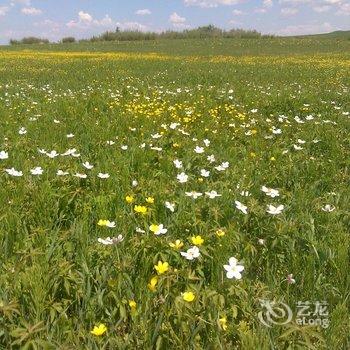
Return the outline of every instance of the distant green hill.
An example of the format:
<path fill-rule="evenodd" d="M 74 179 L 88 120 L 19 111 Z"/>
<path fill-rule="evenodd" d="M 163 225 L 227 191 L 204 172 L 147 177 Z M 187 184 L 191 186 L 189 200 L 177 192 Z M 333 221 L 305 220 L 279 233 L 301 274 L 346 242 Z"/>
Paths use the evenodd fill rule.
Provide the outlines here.
<path fill-rule="evenodd" d="M 350 30 L 344 31 L 338 30 L 340 31 L 335 31 L 328 33 L 316 34 L 310 35 L 306 35 L 298 36 L 296 37 L 303 38 L 310 38 L 308 37 L 316 38 L 314 37 L 326 38 L 345 39 L 350 39 Z"/>

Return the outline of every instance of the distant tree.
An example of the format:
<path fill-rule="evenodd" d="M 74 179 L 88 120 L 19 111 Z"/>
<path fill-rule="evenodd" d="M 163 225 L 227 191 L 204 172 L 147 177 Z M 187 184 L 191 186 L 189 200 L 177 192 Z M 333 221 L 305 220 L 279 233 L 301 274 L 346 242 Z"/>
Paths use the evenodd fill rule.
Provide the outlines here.
<path fill-rule="evenodd" d="M 33 37 L 26 37 L 19 40 L 17 40 L 11 39 L 10 42 L 11 45 L 28 44 L 46 44 L 50 42 L 48 41 L 50 40 L 41 38 Z"/>
<path fill-rule="evenodd" d="M 143 32 L 136 30 L 121 30 L 119 26 L 113 31 L 107 31 L 99 35 L 94 36 L 89 39 L 84 40 L 84 42 L 88 41 L 92 42 L 103 41 L 136 41 L 162 39 L 195 39 L 218 38 L 262 38 L 272 37 L 270 36 L 263 35 L 255 30 L 234 29 L 228 30 L 224 30 L 213 25 L 209 24 L 210 25 L 202 26 L 192 29 L 188 29 L 181 31 L 176 31 L 170 30 L 162 32 Z"/>
<path fill-rule="evenodd" d="M 72 43 L 76 42 L 76 39 L 73 37 L 65 37 L 61 39 L 61 42 L 64 43 Z"/>
<path fill-rule="evenodd" d="M 49 41 L 48 39 L 44 39 L 35 37 L 26 37 L 22 39 L 21 38 L 21 43 L 24 44 L 40 44 L 49 43 Z"/>

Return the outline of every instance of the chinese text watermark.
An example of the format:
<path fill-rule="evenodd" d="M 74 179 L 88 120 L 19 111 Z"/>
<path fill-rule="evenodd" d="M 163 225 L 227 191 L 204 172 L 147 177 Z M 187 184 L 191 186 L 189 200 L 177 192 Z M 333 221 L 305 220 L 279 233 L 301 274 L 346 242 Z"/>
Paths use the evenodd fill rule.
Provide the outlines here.
<path fill-rule="evenodd" d="M 258 317 L 261 323 L 268 327 L 272 327 L 274 325 L 284 325 L 292 321 L 293 315 L 296 323 L 301 326 L 320 326 L 323 328 L 328 328 L 329 324 L 329 320 L 328 303 L 324 301 L 298 301 L 296 305 L 296 311 L 294 314 L 290 306 L 285 303 L 266 300 L 260 300 L 262 310 L 258 313 Z"/>

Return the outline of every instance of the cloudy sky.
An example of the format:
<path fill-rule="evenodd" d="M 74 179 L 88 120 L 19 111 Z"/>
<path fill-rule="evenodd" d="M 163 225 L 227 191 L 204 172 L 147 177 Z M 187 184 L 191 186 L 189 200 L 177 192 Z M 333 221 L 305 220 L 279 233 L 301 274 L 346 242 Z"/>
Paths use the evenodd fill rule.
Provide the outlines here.
<path fill-rule="evenodd" d="M 10 38 L 18 38 L 31 35 L 40 36 L 55 41 L 65 36 L 74 36 L 78 38 L 85 38 L 102 32 L 106 30 L 114 29 L 118 26 L 122 29 L 132 29 L 158 31 L 166 29 L 173 29 L 178 30 L 195 27 L 200 25 L 213 24 L 222 28 L 233 28 L 256 29 L 264 33 L 270 33 L 283 35 L 308 34 L 350 29 L 350 0 L 126 0 L 0 0 L 0 44 L 7 43 Z"/>

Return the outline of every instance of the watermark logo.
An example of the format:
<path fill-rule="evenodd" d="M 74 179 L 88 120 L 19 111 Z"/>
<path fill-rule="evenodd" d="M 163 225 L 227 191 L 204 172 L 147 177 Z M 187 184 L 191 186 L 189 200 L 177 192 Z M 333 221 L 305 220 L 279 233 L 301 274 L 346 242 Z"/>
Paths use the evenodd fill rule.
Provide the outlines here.
<path fill-rule="evenodd" d="M 268 327 L 272 327 L 274 325 L 285 325 L 292 321 L 294 314 L 296 323 L 301 326 L 320 326 L 323 328 L 328 328 L 329 324 L 328 314 L 328 303 L 324 301 L 298 301 L 296 305 L 296 310 L 295 315 L 293 312 L 290 306 L 285 303 L 266 300 L 260 300 L 260 304 L 262 309 L 258 314 L 258 317 L 261 323 Z"/>
<path fill-rule="evenodd" d="M 289 323 L 292 319 L 293 315 L 292 311 L 288 305 L 282 302 L 278 302 L 266 300 L 260 300 L 260 303 L 263 310 L 258 313 L 258 317 L 261 323 L 270 328 L 273 325 L 283 325 Z"/>
<path fill-rule="evenodd" d="M 307 326 L 305 325 L 312 326 L 320 326 L 323 328 L 329 328 L 329 323 L 328 314 L 329 316 L 328 307 L 328 303 L 325 301 L 317 301 L 313 302 L 309 301 L 298 301 L 297 305 L 296 322 L 298 325 Z"/>

